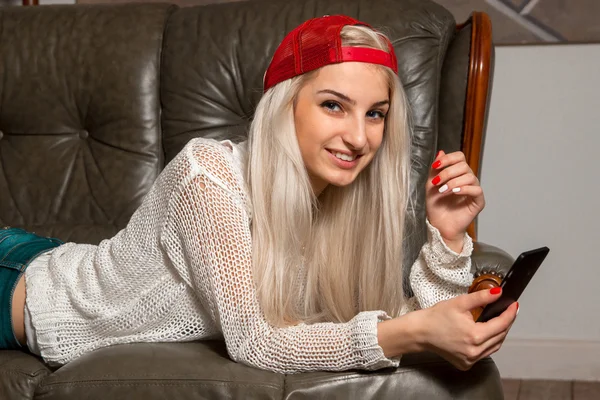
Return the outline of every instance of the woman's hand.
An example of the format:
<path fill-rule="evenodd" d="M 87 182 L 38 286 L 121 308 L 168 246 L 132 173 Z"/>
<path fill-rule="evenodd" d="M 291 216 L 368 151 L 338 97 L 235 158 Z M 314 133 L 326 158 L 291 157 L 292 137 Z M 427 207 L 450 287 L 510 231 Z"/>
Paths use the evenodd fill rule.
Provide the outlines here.
<path fill-rule="evenodd" d="M 473 321 L 471 310 L 491 303 L 499 298 L 500 292 L 493 294 L 488 289 L 460 296 L 441 302 L 427 309 L 421 310 L 423 314 L 421 317 L 425 328 L 425 347 L 443 357 L 457 368 L 464 371 L 469 369 L 479 360 L 489 356 L 499 350 L 516 317 L 518 310 L 518 302 L 512 305 L 499 316 L 484 323 L 477 323 Z"/>
<path fill-rule="evenodd" d="M 474 293 L 462 295 L 439 303 L 429 308 L 408 313 L 400 317 L 378 323 L 378 342 L 386 357 L 393 357 L 409 353 L 431 351 L 436 353 L 461 370 L 468 370 L 479 360 L 488 356 L 499 350 L 516 317 L 518 309 L 518 302 L 512 305 L 499 316 L 484 323 L 477 323 L 473 321 L 472 309 L 484 306 L 497 300 L 501 292 L 493 293 L 489 290 L 482 290 Z"/>
<path fill-rule="evenodd" d="M 463 238 L 467 228 L 485 206 L 485 201 L 482 189 L 477 178 L 467 163 L 464 155 L 461 151 L 447 154 L 440 150 L 431 168 L 429 177 L 426 187 L 426 207 L 427 217 L 430 223 L 439 230 L 442 237 L 449 247 L 458 252 L 462 249 Z"/>

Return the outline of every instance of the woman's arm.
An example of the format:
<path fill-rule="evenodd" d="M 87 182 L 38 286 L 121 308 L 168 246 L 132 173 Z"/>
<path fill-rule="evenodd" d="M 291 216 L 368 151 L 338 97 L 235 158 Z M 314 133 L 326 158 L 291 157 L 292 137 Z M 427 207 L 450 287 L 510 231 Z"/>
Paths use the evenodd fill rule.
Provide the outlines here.
<path fill-rule="evenodd" d="M 462 152 L 447 153 L 439 151 L 431 167 L 425 189 L 428 238 L 412 268 L 410 278 L 411 287 L 415 296 L 404 311 L 421 308 L 428 308 L 441 301 L 466 293 L 473 279 L 471 268 L 472 239 L 466 234 L 467 227 L 485 206 L 485 199 L 477 178 L 473 173 Z"/>
<path fill-rule="evenodd" d="M 440 232 L 427 221 L 428 238 L 412 268 L 410 276 L 411 287 L 416 296 L 408 300 L 404 309 L 405 314 L 393 320 L 382 322 L 379 327 L 380 344 L 386 356 L 391 357 L 408 352 L 429 351 L 435 352 L 461 370 L 467 370 L 479 360 L 492 354 L 500 348 L 516 316 L 518 305 L 509 307 L 502 315 L 486 323 L 474 323 L 470 310 L 490 304 L 500 296 L 500 292 L 492 292 L 487 290 L 466 294 L 472 281 L 471 264 L 472 240 L 466 233 L 462 242 L 462 252 L 458 255 L 442 238 Z M 411 340 L 400 342 L 394 340 L 398 333 Z"/>
<path fill-rule="evenodd" d="M 473 275 L 471 271 L 471 256 L 473 245 L 471 238 L 465 233 L 462 245 L 462 250 L 460 254 L 451 249 L 442 238 L 439 231 L 427 221 L 428 240 L 422 247 L 418 257 L 411 268 L 410 279 L 411 288 L 416 298 L 409 299 L 406 311 L 410 311 L 421 308 L 428 308 L 441 301 L 450 299 L 466 293 L 473 280 Z"/>

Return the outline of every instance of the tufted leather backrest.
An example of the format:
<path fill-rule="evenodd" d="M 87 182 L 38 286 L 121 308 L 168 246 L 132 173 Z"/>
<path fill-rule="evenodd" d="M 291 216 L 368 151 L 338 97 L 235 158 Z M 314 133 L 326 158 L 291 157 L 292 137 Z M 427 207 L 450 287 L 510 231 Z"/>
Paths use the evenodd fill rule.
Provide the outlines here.
<path fill-rule="evenodd" d="M 307 19 L 328 14 L 346 14 L 365 21 L 389 34 L 398 55 L 399 73 L 409 99 L 413 124 L 412 179 L 416 192 L 417 227 L 411 227 L 406 262 L 411 264 L 424 240 L 424 184 L 429 166 L 437 148 L 437 141 L 454 149 L 460 143 L 469 41 L 467 30 L 455 37 L 455 20 L 447 10 L 430 0 L 295 0 L 261 0 L 182 8 L 162 4 L 20 7 L 0 7 L 0 224 L 19 226 L 66 240 L 95 243 L 114 234 L 125 225 L 162 168 L 193 136 L 244 140 L 255 107 L 261 97 L 263 74 L 275 49 L 287 32 Z"/>
<path fill-rule="evenodd" d="M 0 9 L 0 224 L 18 226 L 65 240 L 95 243 L 114 234 L 126 224 L 162 168 L 162 157 L 159 92 L 159 68 L 165 22 L 170 12 L 170 5 L 153 5 L 8 7 Z"/>
<path fill-rule="evenodd" d="M 457 32 L 450 44 L 446 54 L 443 66 L 440 87 L 440 109 L 438 139 L 438 148 L 443 150 L 448 153 L 461 150 L 463 137 L 465 110 L 465 102 L 467 94 L 468 69 L 470 60 L 471 37 L 472 29 L 470 25 Z"/>
<path fill-rule="evenodd" d="M 425 239 L 424 218 L 424 185 L 436 147 L 438 131 L 438 110 L 440 78 L 446 50 L 455 30 L 455 20 L 447 10 L 429 0 L 333 0 L 324 1 L 314 0 L 276 1 L 268 0 L 214 5 L 179 9 L 169 19 L 166 33 L 161 93 L 163 105 L 163 130 L 166 159 L 171 160 L 189 139 L 197 136 L 238 140 L 245 139 L 249 122 L 262 93 L 262 78 L 272 55 L 285 34 L 302 22 L 310 18 L 330 14 L 345 14 L 366 22 L 388 34 L 394 45 L 399 63 L 399 73 L 410 102 L 414 133 L 412 155 L 413 167 L 412 180 L 417 191 L 416 210 L 420 223 L 411 229 L 406 262 L 412 262 Z"/>

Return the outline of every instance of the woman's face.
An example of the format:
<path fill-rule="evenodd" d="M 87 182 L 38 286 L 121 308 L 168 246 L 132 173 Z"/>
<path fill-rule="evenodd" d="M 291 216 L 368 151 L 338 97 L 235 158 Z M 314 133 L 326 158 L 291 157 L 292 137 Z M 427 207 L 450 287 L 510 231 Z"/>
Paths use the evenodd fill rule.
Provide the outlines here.
<path fill-rule="evenodd" d="M 353 182 L 361 171 L 370 163 L 383 140 L 385 117 L 389 109 L 389 88 L 387 78 L 383 71 L 374 65 L 358 62 L 346 62 L 326 66 L 317 71 L 314 76 L 302 87 L 296 99 L 294 111 L 294 118 L 297 137 L 302 157 L 308 172 L 314 192 L 318 196 L 327 185 L 344 186 Z"/>

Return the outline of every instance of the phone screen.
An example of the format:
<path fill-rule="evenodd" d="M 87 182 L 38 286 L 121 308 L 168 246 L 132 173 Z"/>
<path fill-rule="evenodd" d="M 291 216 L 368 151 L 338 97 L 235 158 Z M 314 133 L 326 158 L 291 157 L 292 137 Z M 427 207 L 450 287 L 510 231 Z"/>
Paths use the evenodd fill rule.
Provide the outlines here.
<path fill-rule="evenodd" d="M 493 318 L 498 316 L 520 297 L 533 276 L 546 257 L 549 252 L 549 247 L 542 247 L 540 248 L 524 252 L 518 257 L 501 283 L 502 293 L 498 300 L 486 306 L 477 320 L 477 322 L 485 322 Z"/>

